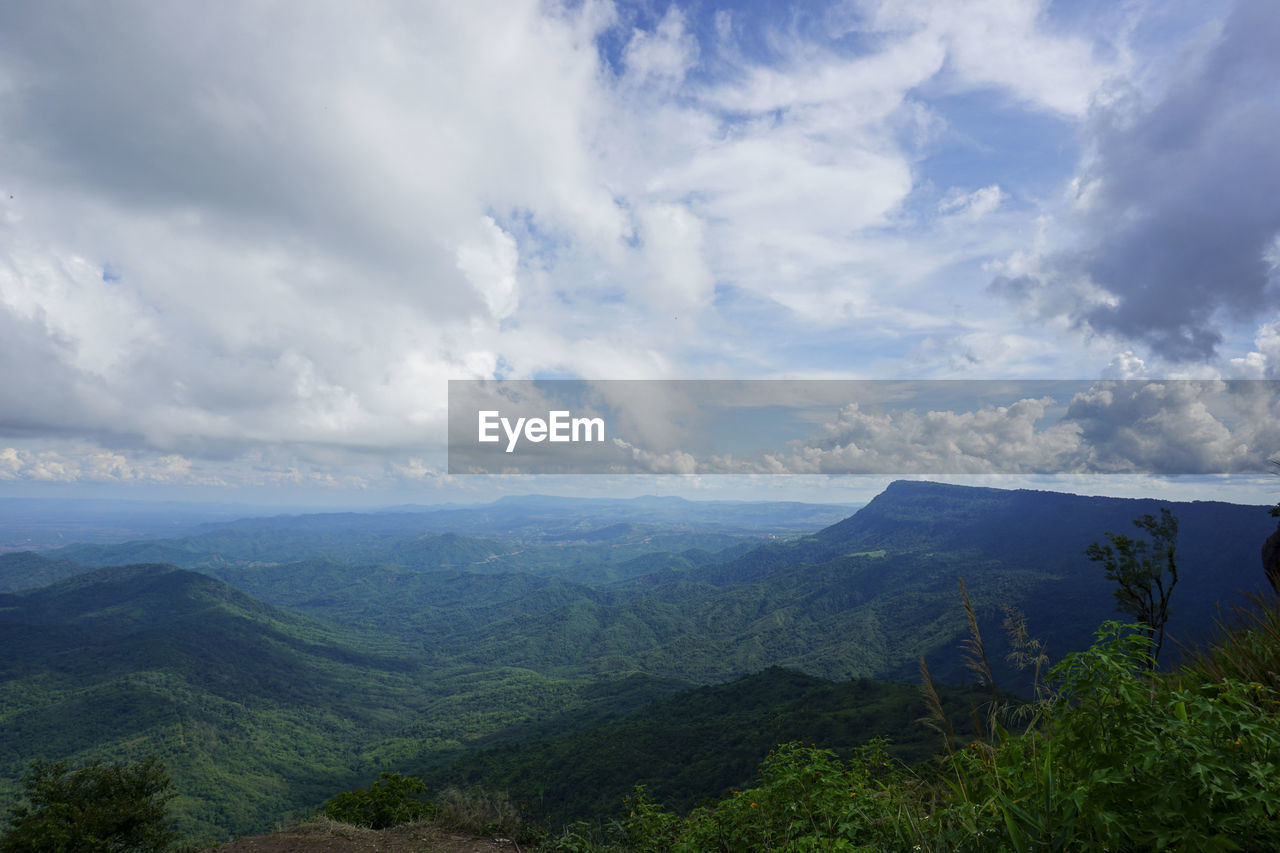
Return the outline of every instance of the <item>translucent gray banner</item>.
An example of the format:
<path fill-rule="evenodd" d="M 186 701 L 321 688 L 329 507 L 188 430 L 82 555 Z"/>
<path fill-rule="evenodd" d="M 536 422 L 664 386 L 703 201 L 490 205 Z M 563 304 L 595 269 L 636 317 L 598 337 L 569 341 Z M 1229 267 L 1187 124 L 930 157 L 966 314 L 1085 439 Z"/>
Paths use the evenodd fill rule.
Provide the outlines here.
<path fill-rule="evenodd" d="M 1268 460 L 1280 450 L 1280 383 L 1268 380 L 1011 380 L 1007 381 L 891 380 L 450 380 L 448 466 L 450 474 L 873 474 L 881 475 L 1114 473 L 1163 475 L 1257 473 L 1275 468 Z"/>

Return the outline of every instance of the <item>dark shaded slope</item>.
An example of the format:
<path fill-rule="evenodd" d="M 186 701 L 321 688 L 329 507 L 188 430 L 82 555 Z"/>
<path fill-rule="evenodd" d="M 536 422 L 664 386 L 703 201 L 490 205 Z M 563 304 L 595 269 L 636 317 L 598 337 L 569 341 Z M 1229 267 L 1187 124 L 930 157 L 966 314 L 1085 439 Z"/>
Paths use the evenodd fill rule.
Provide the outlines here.
<path fill-rule="evenodd" d="M 1033 632 L 1047 639 L 1055 656 L 1086 645 L 1099 622 L 1116 617 L 1111 585 L 1101 567 L 1085 558 L 1085 548 L 1111 531 L 1133 535 L 1132 519 L 1170 505 L 1180 521 L 1179 552 L 1180 581 L 1174 594 L 1170 636 L 1189 642 L 1207 633 L 1219 608 L 1260 585 L 1257 551 L 1273 524 L 1265 508 L 1210 502 L 1169 502 L 1080 496 L 1028 490 L 1004 490 L 898 480 L 855 515 L 814 535 L 791 543 L 761 547 L 730 561 L 689 570 L 684 577 L 730 590 L 761 589 L 754 599 L 775 601 L 771 606 L 811 621 L 808 632 L 818 640 L 808 656 L 793 663 L 814 672 L 814 657 L 833 631 L 859 633 L 855 612 L 876 625 L 872 636 L 890 648 L 930 654 L 946 678 L 964 677 L 956 656 L 945 653 L 965 631 L 956 584 L 963 577 L 984 621 L 997 662 L 1004 654 L 1000 604 L 1012 604 L 1027 612 Z M 909 677 L 915 654 L 891 654 L 873 674 L 891 677 Z"/>
<path fill-rule="evenodd" d="M 553 738 L 515 742 L 469 752 L 443 766 L 424 768 L 423 777 L 438 785 L 462 783 L 509 791 L 533 813 L 549 818 L 554 825 L 582 818 L 607 819 L 616 816 L 634 784 L 643 784 L 651 796 L 683 811 L 705 798 L 726 794 L 732 787 L 748 787 L 760 761 L 777 743 L 798 740 L 844 751 L 878 736 L 891 736 L 890 752 L 907 761 L 922 760 L 941 748 L 941 736 L 920 721 L 924 708 L 918 686 L 870 681 L 835 683 L 786 669 L 772 668 L 732 682 L 693 689 L 660 699 L 620 719 Z M 942 701 L 958 729 L 968 720 L 970 698 L 979 704 L 990 696 L 974 689 L 942 688 Z"/>

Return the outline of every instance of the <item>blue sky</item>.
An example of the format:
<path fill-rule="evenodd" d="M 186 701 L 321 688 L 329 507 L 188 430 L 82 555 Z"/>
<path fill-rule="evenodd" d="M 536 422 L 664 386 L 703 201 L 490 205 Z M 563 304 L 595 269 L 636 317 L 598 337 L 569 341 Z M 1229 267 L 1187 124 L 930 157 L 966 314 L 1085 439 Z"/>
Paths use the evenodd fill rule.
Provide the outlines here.
<path fill-rule="evenodd" d="M 450 378 L 729 379 L 1275 379 L 1280 373 L 1280 159 L 1280 8 L 1271 2 L 1055 2 L 1016 0 L 803 3 L 235 3 L 7 4 L 0 11 L 0 376 L 0 492 L 360 504 L 448 500 L 532 491 L 864 499 L 884 478 L 582 478 L 454 478 L 445 474 L 446 384 Z M 1272 479 L 1237 475 L 1206 482 L 1105 478 L 1055 481 L 1070 490 L 1272 501 Z"/>

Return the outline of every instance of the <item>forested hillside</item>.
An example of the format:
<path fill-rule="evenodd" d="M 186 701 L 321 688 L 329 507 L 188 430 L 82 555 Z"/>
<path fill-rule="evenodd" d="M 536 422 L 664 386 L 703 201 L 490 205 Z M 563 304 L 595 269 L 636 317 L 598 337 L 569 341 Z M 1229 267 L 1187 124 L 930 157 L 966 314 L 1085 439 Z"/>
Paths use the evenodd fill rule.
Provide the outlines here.
<path fill-rule="evenodd" d="M 314 809 L 331 794 L 389 770 L 506 788 L 558 818 L 600 813 L 636 780 L 682 807 L 739 783 L 774 739 L 798 738 L 844 749 L 875 735 L 888 735 L 901 756 L 918 759 L 932 747 L 919 725 L 918 660 L 923 655 L 941 684 L 970 681 L 959 649 L 969 630 L 957 584 L 966 583 L 1001 687 L 1027 692 L 1029 675 L 1007 663 L 1003 605 L 1019 608 L 1053 660 L 1086 647 L 1097 625 L 1114 614 L 1113 585 L 1084 551 L 1110 531 L 1132 533 L 1132 520 L 1166 503 L 903 482 L 849 517 L 801 536 L 795 528 L 827 511 L 789 505 L 772 528 L 751 505 L 724 505 L 729 521 L 715 522 L 710 508 L 607 501 L 594 521 L 587 502 L 506 502 L 485 510 L 438 510 L 431 525 L 454 512 L 464 532 L 424 529 L 416 512 L 271 519 L 220 525 L 194 537 L 0 556 L 0 727 L 0 777 L 9 792 L 30 759 L 163 757 L 179 783 L 178 813 L 186 833 L 216 838 L 267 826 L 284 814 Z M 1170 505 L 1180 522 L 1170 635 L 1183 643 L 1208 635 L 1218 608 L 1262 584 L 1257 551 L 1275 523 L 1265 508 L 1213 503 Z M 92 563 L 149 555 L 179 557 L 198 572 L 158 563 L 94 569 Z M 961 716 L 964 692 L 944 691 Z"/>

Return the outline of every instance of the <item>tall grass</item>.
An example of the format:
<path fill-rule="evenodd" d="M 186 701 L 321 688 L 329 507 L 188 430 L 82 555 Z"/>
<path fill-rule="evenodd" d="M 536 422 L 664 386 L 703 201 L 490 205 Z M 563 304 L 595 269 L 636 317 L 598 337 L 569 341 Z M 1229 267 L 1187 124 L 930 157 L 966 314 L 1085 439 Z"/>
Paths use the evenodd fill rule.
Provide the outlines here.
<path fill-rule="evenodd" d="M 1232 608 L 1230 617 L 1220 617 L 1216 622 L 1215 636 L 1209 643 L 1191 651 L 1179 675 L 1180 683 L 1202 683 L 1232 680 L 1263 685 L 1271 700 L 1280 700 L 1280 598 L 1273 594 L 1260 592 L 1249 595 L 1247 605 L 1237 605 Z"/>

